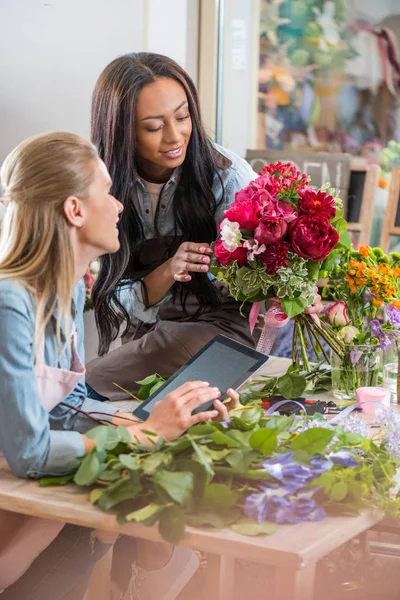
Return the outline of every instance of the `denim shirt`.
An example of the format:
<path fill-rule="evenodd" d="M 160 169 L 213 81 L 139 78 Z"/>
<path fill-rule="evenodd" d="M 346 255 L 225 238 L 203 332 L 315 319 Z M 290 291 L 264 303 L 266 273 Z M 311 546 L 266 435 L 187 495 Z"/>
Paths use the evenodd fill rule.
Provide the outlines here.
<path fill-rule="evenodd" d="M 34 369 L 35 364 L 34 347 L 34 329 L 35 307 L 31 294 L 17 281 L 10 279 L 0 280 L 0 448 L 14 474 L 21 477 L 38 478 L 42 476 L 67 474 L 78 465 L 77 457 L 85 455 L 84 443 L 81 434 L 96 425 L 91 419 L 71 409 L 58 405 L 48 414 L 41 404 Z M 52 367 L 70 369 L 71 356 L 65 343 L 65 336 L 62 328 L 62 349 L 60 353 L 56 339 L 56 312 L 54 312 L 45 330 L 45 364 Z M 100 417 L 109 421 L 117 409 L 107 404 L 87 398 L 84 375 L 65 402 L 87 412 L 99 412 L 108 414 Z M 74 289 L 72 307 L 77 335 L 77 348 L 80 358 L 84 362 L 83 310 L 85 295 L 84 285 L 81 281 Z"/>
<path fill-rule="evenodd" d="M 234 153 L 214 143 L 214 147 L 220 154 L 228 159 L 232 164 L 225 169 L 218 168 L 213 181 L 213 191 L 217 204 L 223 199 L 217 210 L 215 217 L 217 224 L 221 221 L 224 213 L 229 207 L 235 198 L 235 194 L 258 176 L 246 161 Z M 143 301 L 141 290 L 141 283 L 124 280 L 116 290 L 119 300 L 130 315 L 146 323 L 155 323 L 160 304 L 170 297 L 170 292 L 158 303 L 146 308 Z M 157 226 L 161 236 L 170 236 L 175 234 L 174 226 L 173 199 L 180 173 L 181 167 L 175 169 L 162 191 L 159 199 L 157 213 Z M 155 229 L 150 196 L 146 190 L 141 179 L 137 178 L 134 184 L 135 188 L 134 201 L 135 207 L 142 219 L 145 239 L 155 238 Z M 220 177 L 222 181 L 223 187 L 221 185 Z"/>

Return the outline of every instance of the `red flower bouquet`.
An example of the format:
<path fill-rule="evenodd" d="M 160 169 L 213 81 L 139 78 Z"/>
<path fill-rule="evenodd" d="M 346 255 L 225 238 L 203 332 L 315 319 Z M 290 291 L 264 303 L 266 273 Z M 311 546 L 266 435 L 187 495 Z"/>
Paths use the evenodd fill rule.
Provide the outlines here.
<path fill-rule="evenodd" d="M 316 283 L 335 259 L 335 249 L 348 245 L 348 239 L 341 201 L 327 184 L 317 191 L 313 190 L 307 177 L 290 164 L 278 163 L 264 167 L 257 178 L 236 194 L 235 201 L 225 213 L 219 227 L 219 236 L 215 244 L 211 271 L 229 290 L 233 297 L 244 302 L 258 303 L 273 298 L 279 300 L 279 311 L 289 318 L 302 314 L 305 308 L 313 302 Z M 298 322 L 297 335 L 302 336 L 301 328 L 312 327 L 323 328 L 318 320 L 304 318 Z M 252 311 L 253 315 L 259 308 Z"/>

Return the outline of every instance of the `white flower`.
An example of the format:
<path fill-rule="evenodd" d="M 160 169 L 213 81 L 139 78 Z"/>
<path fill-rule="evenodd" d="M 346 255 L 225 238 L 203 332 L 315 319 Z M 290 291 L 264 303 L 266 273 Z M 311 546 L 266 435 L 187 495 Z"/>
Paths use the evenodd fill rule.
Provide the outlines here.
<path fill-rule="evenodd" d="M 241 244 L 242 237 L 239 224 L 236 222 L 232 222 L 225 218 L 221 223 L 221 234 L 220 232 L 223 247 L 230 252 L 234 252 Z"/>
<path fill-rule="evenodd" d="M 341 329 L 338 333 L 338 336 L 342 338 L 345 344 L 351 344 L 351 343 L 356 336 L 360 333 L 358 329 L 352 325 L 347 325 Z"/>

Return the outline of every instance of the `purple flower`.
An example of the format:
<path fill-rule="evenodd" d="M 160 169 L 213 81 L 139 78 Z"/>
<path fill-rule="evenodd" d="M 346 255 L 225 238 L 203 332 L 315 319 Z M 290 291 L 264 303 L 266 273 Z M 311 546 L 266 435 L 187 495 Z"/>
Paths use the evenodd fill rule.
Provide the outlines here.
<path fill-rule="evenodd" d="M 355 348 L 353 348 L 350 353 L 350 360 L 353 365 L 357 364 L 362 355 L 362 351 Z"/>
<path fill-rule="evenodd" d="M 394 306 L 390 304 L 390 305 L 386 306 L 385 311 L 385 312 L 390 324 L 396 329 L 400 329 L 400 310 L 395 308 Z"/>
<path fill-rule="evenodd" d="M 325 512 L 315 501 L 312 497 L 316 490 L 312 490 L 305 492 L 301 492 L 295 496 L 289 494 L 285 494 L 283 489 L 279 487 L 273 487 L 259 486 L 262 493 L 253 493 L 246 498 L 244 506 L 244 511 L 247 516 L 261 523 L 266 519 L 282 524 L 285 523 L 297 524 L 305 521 L 317 521 L 322 520 L 325 516 Z"/>
<path fill-rule="evenodd" d="M 369 325 L 372 336 L 378 339 L 378 343 L 382 350 L 384 350 L 390 346 L 395 336 L 395 333 L 384 332 L 381 325 L 379 321 L 375 319 L 371 321 Z"/>
<path fill-rule="evenodd" d="M 267 460 L 262 463 L 262 467 L 273 477 L 278 480 L 281 484 L 288 492 L 293 493 L 305 487 L 311 481 L 317 477 L 323 472 L 330 469 L 334 463 L 321 457 L 314 457 L 310 459 L 310 466 L 300 464 L 292 459 L 293 451 L 283 455 Z"/>
<path fill-rule="evenodd" d="M 354 454 L 350 451 L 342 449 L 328 455 L 330 460 L 335 464 L 339 465 L 344 468 L 354 467 L 359 465 L 358 461 L 354 459 Z"/>

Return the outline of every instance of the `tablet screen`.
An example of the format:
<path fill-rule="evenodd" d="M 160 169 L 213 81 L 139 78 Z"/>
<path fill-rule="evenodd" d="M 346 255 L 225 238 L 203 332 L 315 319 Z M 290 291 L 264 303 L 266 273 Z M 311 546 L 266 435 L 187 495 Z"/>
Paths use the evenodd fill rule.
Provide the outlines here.
<path fill-rule="evenodd" d="M 197 380 L 206 381 L 212 386 L 218 387 L 221 392 L 221 398 L 225 399 L 228 387 L 236 388 L 243 383 L 268 360 L 268 357 L 244 345 L 219 334 L 187 363 L 146 401 L 141 404 L 135 412 L 136 415 L 145 420 L 152 410 L 155 404 L 170 392 L 176 389 L 184 383 Z M 194 412 L 200 412 L 205 407 L 200 407 Z"/>

